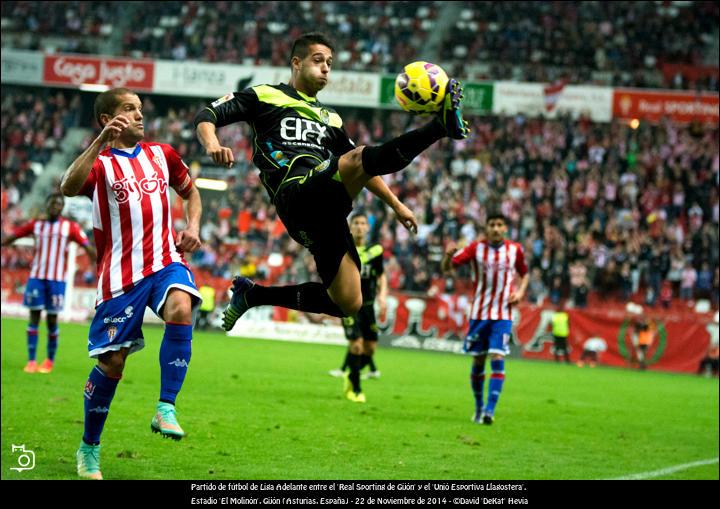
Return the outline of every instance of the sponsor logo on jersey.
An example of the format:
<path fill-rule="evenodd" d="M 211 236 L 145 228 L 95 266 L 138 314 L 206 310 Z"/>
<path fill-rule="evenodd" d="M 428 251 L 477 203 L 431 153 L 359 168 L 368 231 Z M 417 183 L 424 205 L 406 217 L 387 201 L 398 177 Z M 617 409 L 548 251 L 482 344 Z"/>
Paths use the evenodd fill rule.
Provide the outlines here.
<path fill-rule="evenodd" d="M 231 100 L 234 96 L 235 95 L 231 92 L 232 93 L 227 94 L 213 102 L 210 104 L 214 107 L 216 107 L 222 104 Z"/>
<path fill-rule="evenodd" d="M 315 143 L 320 146 L 322 141 L 327 135 L 327 126 L 324 126 L 317 122 L 311 120 L 291 117 L 282 118 L 281 125 L 281 137 L 287 141 L 293 141 Z"/>
<path fill-rule="evenodd" d="M 108 317 L 104 318 L 103 323 L 107 324 L 112 323 L 112 324 L 119 323 L 124 323 L 128 319 L 132 317 L 134 313 L 134 309 L 133 306 L 127 306 L 124 311 L 126 316 L 114 317 Z M 110 330 L 108 329 L 108 335 Z M 112 340 L 112 336 L 110 339 Z"/>
<path fill-rule="evenodd" d="M 156 177 L 149 178 L 145 177 L 138 181 L 134 176 L 131 176 L 114 182 L 111 187 L 114 193 L 118 204 L 122 204 L 128 202 L 132 196 L 139 202 L 145 195 L 150 195 L 160 190 L 161 193 L 165 193 L 167 188 L 167 182 L 163 179 Z"/>

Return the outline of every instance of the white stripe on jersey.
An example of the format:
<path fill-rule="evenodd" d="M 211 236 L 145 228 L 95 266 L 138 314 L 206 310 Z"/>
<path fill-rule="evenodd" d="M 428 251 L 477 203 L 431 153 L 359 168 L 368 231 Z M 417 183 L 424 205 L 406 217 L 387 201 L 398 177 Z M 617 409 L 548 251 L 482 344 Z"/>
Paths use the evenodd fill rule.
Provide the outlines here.
<path fill-rule="evenodd" d="M 59 218 L 55 221 L 39 220 L 34 223 L 33 232 L 36 242 L 35 254 L 30 274 L 30 278 L 58 281 L 65 281 L 66 273 L 66 252 L 72 223 L 64 218 Z"/>
<path fill-rule="evenodd" d="M 170 255 L 172 261 L 182 263 L 182 259 L 177 251 L 174 240 L 171 210 L 170 193 L 170 187 L 168 183 L 163 199 L 167 200 L 168 210 L 167 224 L 165 226 L 167 233 L 167 239 L 169 247 Z M 160 165 L 165 180 L 169 183 L 170 179 L 168 164 L 164 154 L 160 146 L 152 146 L 150 150 L 163 162 Z M 162 218 L 162 214 L 158 217 Z"/>
<path fill-rule="evenodd" d="M 130 194 L 129 202 L 127 202 L 130 215 L 130 221 L 132 237 L 132 246 L 130 250 L 131 272 L 131 277 L 133 285 L 143 278 L 142 272 L 144 267 L 143 252 L 143 226 L 142 207 L 138 206 L 143 197 L 142 193 L 137 191 Z M 130 182 L 137 182 L 134 171 L 129 159 L 126 157 L 120 156 L 115 158 L 120 167 L 123 177 Z M 121 250 L 125 245 L 128 239 L 123 239 L 122 245 L 118 246 Z M 141 149 L 140 154 L 145 153 Z"/>
<path fill-rule="evenodd" d="M 176 248 L 173 235 L 170 196 L 170 174 L 169 163 L 161 146 L 143 144 L 133 158 L 106 152 L 97 158 L 103 169 L 97 173 L 99 178 L 93 197 L 93 217 L 95 230 L 107 240 L 108 230 L 111 237 L 111 245 L 106 243 L 103 248 L 107 263 L 102 264 L 98 278 L 97 305 L 106 299 L 116 297 L 124 293 L 123 282 L 135 285 L 148 274 L 157 272 L 171 262 L 186 263 Z M 96 188 L 105 185 L 107 205 Z M 167 242 L 167 251 L 164 252 L 163 240 Z M 102 224 L 103 215 L 110 224 Z"/>
<path fill-rule="evenodd" d="M 49 237 L 43 240 L 48 243 L 48 252 L 47 263 L 45 267 L 45 274 L 44 279 L 53 279 L 55 276 L 55 271 L 57 259 L 57 251 L 58 243 L 55 241 L 58 237 L 60 231 L 61 221 L 57 220 L 51 224 L 50 229 Z"/>
<path fill-rule="evenodd" d="M 476 251 L 475 261 L 478 267 L 478 272 L 475 277 L 476 290 L 470 318 L 478 320 L 512 320 L 511 306 L 507 302 L 512 291 L 514 278 L 516 273 L 515 264 L 517 260 L 518 248 L 517 244 L 505 242 L 498 248 L 493 248 L 484 241 L 478 243 Z"/>
<path fill-rule="evenodd" d="M 105 168 L 105 182 L 108 199 L 109 216 L 110 220 L 110 227 L 112 238 L 112 245 L 108 246 L 106 244 L 105 249 L 110 249 L 111 251 L 109 266 L 103 267 L 102 270 L 109 270 L 110 287 L 112 291 L 122 288 L 122 270 L 121 266 L 122 252 L 121 218 L 117 201 L 113 199 L 115 195 L 112 187 L 116 180 L 112 162 L 112 158 L 100 156 L 100 159 Z M 99 289 L 102 288 L 103 279 L 99 273 L 98 278 Z"/>
<path fill-rule="evenodd" d="M 62 220 L 60 243 L 57 252 L 57 262 L 55 266 L 55 280 L 65 280 L 65 259 L 66 251 L 70 229 L 70 221 Z"/>
<path fill-rule="evenodd" d="M 40 223 L 40 235 L 36 238 L 40 243 L 40 258 L 38 266 L 38 271 L 36 277 L 40 279 L 46 279 L 47 270 L 48 244 L 45 240 L 50 233 L 51 224 L 45 221 Z"/>
<path fill-rule="evenodd" d="M 153 223 L 152 236 L 153 247 L 152 268 L 153 272 L 159 271 L 163 266 L 162 234 L 163 228 L 161 219 L 163 214 L 163 209 L 162 204 L 163 196 L 159 193 L 151 194 L 152 216 L 154 219 Z M 161 147 L 155 146 L 150 148 L 156 157 L 161 157 L 164 161 L 164 156 Z M 150 162 L 143 150 L 140 155 L 144 172 L 147 164 L 149 168 Z M 165 179 L 169 182 L 169 177 L 164 168 L 166 165 L 161 165 Z M 152 176 L 145 172 L 146 176 Z M 175 247 L 173 243 L 171 250 Z"/>

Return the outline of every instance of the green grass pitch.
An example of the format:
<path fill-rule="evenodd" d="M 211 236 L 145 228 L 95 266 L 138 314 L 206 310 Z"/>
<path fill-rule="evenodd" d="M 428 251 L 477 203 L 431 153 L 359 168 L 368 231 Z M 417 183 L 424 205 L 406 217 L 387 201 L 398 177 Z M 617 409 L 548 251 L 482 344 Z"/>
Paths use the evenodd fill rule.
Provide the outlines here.
<path fill-rule="evenodd" d="M 145 326 L 146 348 L 130 357 L 111 409 L 102 439 L 102 470 L 106 479 L 462 479 L 487 480 L 514 479 L 592 479 L 617 478 L 718 457 L 718 380 L 694 376 L 604 368 L 594 369 L 510 359 L 506 366 L 507 378 L 492 427 L 470 423 L 473 404 L 469 383 L 470 358 L 455 355 L 381 348 L 376 356 L 382 379 L 363 381 L 368 404 L 354 404 L 341 397 L 341 381 L 326 374 L 342 362 L 344 347 L 231 338 L 217 332 L 196 333 L 188 377 L 178 400 L 179 420 L 189 436 L 177 443 L 150 432 L 150 422 L 159 393 L 158 351 L 162 335 L 161 327 Z M 93 362 L 86 355 L 88 325 L 61 324 L 60 346 L 55 371 L 48 375 L 24 373 L 26 320 L 2 319 L 2 479 L 75 479 L 75 453 L 82 435 L 83 387 Z M 663 474 L 660 479 L 719 479 L 718 462 Z M 18 463 L 10 445 L 24 445 L 35 453 L 35 469 L 21 472 L 9 470 Z M 41 326 L 37 360 L 45 359 L 45 325 Z"/>

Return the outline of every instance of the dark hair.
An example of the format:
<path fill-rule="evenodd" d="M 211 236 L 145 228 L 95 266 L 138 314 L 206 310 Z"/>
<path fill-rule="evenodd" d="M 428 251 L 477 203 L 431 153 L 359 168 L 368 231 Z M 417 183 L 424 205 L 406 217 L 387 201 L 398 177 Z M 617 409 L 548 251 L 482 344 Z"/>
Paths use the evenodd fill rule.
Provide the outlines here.
<path fill-rule="evenodd" d="M 314 44 L 321 44 L 328 47 L 333 53 L 335 50 L 332 41 L 325 35 L 319 32 L 311 32 L 303 34 L 297 39 L 294 41 L 290 57 L 290 62 L 295 55 L 302 60 L 308 55 L 309 47 Z"/>
<path fill-rule="evenodd" d="M 47 203 L 56 198 L 57 198 L 61 199 L 64 203 L 64 195 L 60 192 L 56 191 L 52 191 L 47 197 Z"/>
<path fill-rule="evenodd" d="M 362 217 L 368 219 L 368 218 L 367 214 L 363 211 L 359 211 L 354 213 L 350 216 L 350 222 L 352 222 L 355 218 Z"/>
<path fill-rule="evenodd" d="M 507 224 L 507 219 L 502 212 L 498 211 L 490 211 L 487 216 L 486 224 L 488 224 L 492 220 L 498 219 L 502 221 L 506 224 Z"/>
<path fill-rule="evenodd" d="M 107 114 L 112 116 L 116 109 L 120 103 L 119 97 L 123 95 L 130 94 L 137 95 L 133 91 L 126 88 L 116 88 L 100 93 L 97 97 L 94 104 L 94 112 L 95 118 L 101 128 L 103 125 L 100 118 L 102 114 Z"/>

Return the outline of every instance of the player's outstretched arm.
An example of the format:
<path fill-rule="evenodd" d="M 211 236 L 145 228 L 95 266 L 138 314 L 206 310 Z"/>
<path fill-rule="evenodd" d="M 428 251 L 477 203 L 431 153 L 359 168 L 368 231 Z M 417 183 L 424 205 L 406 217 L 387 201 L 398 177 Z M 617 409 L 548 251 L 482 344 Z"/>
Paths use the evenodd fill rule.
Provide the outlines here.
<path fill-rule="evenodd" d="M 85 183 L 95 161 L 106 144 L 113 141 L 118 138 L 121 133 L 130 123 L 129 119 L 122 115 L 118 115 L 108 122 L 100 134 L 91 144 L 70 166 L 63 176 L 61 183 L 61 192 L 66 196 L 76 196 L 80 191 Z"/>
<path fill-rule="evenodd" d="M 378 277 L 378 293 L 377 298 L 380 310 L 380 314 L 384 315 L 387 309 L 388 280 L 385 272 Z"/>
<path fill-rule="evenodd" d="M 5 246 L 12 244 L 16 239 L 17 241 L 17 237 L 13 235 L 9 235 L 7 236 L 3 236 L 2 240 L 0 241 L 0 245 Z"/>
<path fill-rule="evenodd" d="M 526 273 L 522 278 L 519 288 L 510 295 L 508 302 L 510 304 L 515 304 L 520 302 L 524 299 L 525 295 L 529 282 L 529 273 Z"/>
<path fill-rule="evenodd" d="M 187 225 L 185 229 L 179 232 L 176 239 L 176 246 L 185 252 L 193 252 L 201 247 L 201 242 L 199 232 L 199 227 L 202 208 L 200 194 L 194 183 L 191 189 L 185 200 Z"/>
<path fill-rule="evenodd" d="M 97 253 L 95 248 L 89 245 L 82 246 L 93 264 L 97 261 Z"/>
<path fill-rule="evenodd" d="M 221 146 L 216 134 L 216 125 L 208 121 L 202 121 L 197 124 L 197 137 L 201 144 L 205 148 L 207 156 L 208 154 L 216 164 L 227 167 L 232 167 L 234 163 L 234 156 L 230 148 Z"/>
<path fill-rule="evenodd" d="M 379 176 L 375 176 L 366 182 L 365 187 L 379 198 L 386 204 L 392 208 L 395 213 L 397 220 L 407 229 L 413 233 L 417 233 L 418 224 L 417 220 L 411 210 L 402 203 Z"/>
<path fill-rule="evenodd" d="M 450 241 L 445 248 L 445 252 L 443 258 L 441 262 L 441 270 L 443 274 L 452 275 L 453 273 L 452 259 L 457 250 L 457 246 L 454 242 Z"/>

